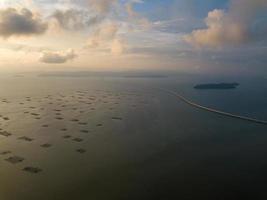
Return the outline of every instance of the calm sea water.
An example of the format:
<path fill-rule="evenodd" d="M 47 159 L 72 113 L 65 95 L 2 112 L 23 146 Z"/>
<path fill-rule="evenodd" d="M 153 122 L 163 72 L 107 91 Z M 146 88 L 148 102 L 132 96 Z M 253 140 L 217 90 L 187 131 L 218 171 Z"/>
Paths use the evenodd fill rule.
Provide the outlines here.
<path fill-rule="evenodd" d="M 220 91 L 200 91 L 192 89 L 195 84 L 215 80 L 205 77 L 185 76 L 166 78 L 109 78 L 105 77 L 75 78 L 67 78 L 28 76 L 23 77 L 3 76 L 0 80 L 0 124 L 1 132 L 12 133 L 7 137 L 0 134 L 0 200 L 63 200 L 74 199 L 81 200 L 165 199 L 263 199 L 267 198 L 266 186 L 267 170 L 267 126 L 224 117 L 196 109 L 157 89 L 157 87 L 172 89 L 201 104 L 226 111 L 267 120 L 267 79 L 248 79 L 232 80 L 241 83 L 239 89 Z M 32 167 L 42 170 L 37 174 L 22 170 L 26 167 Z M 25 159 L 21 162 L 12 163 L 6 159 L 18 156 Z M 47 148 L 40 146 L 44 144 L 52 145 Z M 220 81 L 231 81 L 222 78 Z"/>

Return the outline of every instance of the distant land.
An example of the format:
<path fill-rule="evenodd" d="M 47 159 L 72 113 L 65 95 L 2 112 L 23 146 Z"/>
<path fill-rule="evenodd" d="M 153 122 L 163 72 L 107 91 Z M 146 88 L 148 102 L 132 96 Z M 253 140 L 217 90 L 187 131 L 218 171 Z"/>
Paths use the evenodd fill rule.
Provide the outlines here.
<path fill-rule="evenodd" d="M 166 78 L 169 76 L 167 75 L 163 74 L 158 74 L 146 72 L 104 72 L 95 72 L 83 71 L 80 71 L 76 72 L 54 72 L 42 73 L 37 76 L 42 77 L 63 77 L 61 78 L 68 77 L 78 77 L 76 78 L 85 77 L 111 77 L 130 78 Z"/>
<path fill-rule="evenodd" d="M 236 89 L 237 86 L 239 86 L 239 83 L 211 83 L 207 84 L 199 84 L 194 87 L 196 89 Z"/>
<path fill-rule="evenodd" d="M 155 75 L 151 74 L 153 75 L 129 75 L 123 76 L 126 78 L 166 78 L 169 76 L 165 75 Z"/>

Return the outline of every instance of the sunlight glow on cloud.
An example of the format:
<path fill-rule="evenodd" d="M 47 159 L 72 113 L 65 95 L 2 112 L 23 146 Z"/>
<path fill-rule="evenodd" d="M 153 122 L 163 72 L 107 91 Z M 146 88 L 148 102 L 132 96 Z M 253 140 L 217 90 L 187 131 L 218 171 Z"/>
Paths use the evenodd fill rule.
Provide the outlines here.
<path fill-rule="evenodd" d="M 257 30 L 252 30 L 253 26 L 258 19 L 256 17 L 260 10 L 267 7 L 267 0 L 257 0 L 249 1 L 251 0 L 236 1 L 232 0 L 229 11 L 227 12 L 223 10 L 216 9 L 210 12 L 205 20 L 207 27 L 206 29 L 201 29 L 195 30 L 190 34 L 186 35 L 184 38 L 185 41 L 195 46 L 200 47 L 208 46 L 209 47 L 218 47 L 226 45 L 234 45 L 241 44 L 249 42 L 254 41 L 262 38 L 257 38 Z"/>

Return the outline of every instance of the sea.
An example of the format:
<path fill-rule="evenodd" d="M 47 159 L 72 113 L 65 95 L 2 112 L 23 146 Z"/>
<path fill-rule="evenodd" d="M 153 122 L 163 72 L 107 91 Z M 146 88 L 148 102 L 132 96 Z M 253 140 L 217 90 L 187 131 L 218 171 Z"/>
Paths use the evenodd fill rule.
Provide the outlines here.
<path fill-rule="evenodd" d="M 190 106 L 159 88 L 164 88 L 174 91 L 199 104 L 227 112 L 263 120 L 267 120 L 267 79 L 263 77 L 227 77 L 185 74 L 179 74 L 167 76 L 115 76 L 101 75 L 83 76 L 52 74 L 17 74 L 0 75 L 0 200 L 151 200 L 191 200 L 204 199 L 208 200 L 267 199 L 267 125 L 254 123 L 215 114 Z M 241 84 L 235 89 L 229 90 L 197 90 L 193 88 L 197 83 L 237 82 Z"/>

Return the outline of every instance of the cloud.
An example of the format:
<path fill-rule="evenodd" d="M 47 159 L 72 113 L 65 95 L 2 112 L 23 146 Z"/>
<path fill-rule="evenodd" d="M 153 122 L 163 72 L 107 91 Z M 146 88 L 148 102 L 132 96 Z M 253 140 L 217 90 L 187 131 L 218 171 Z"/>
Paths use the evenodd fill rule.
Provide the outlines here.
<path fill-rule="evenodd" d="M 126 44 L 125 43 L 122 39 L 117 38 L 113 40 L 111 46 L 111 52 L 112 54 L 117 56 L 123 54 L 126 48 Z"/>
<path fill-rule="evenodd" d="M 134 4 L 139 3 L 143 3 L 143 1 L 139 0 L 131 0 L 133 1 L 128 1 L 130 2 L 126 3 L 126 10 L 129 16 L 132 17 L 138 17 L 139 15 L 138 13 L 134 11 L 134 7 L 133 9 Z"/>
<path fill-rule="evenodd" d="M 71 9 L 65 11 L 57 10 L 56 10 L 52 16 L 58 23 L 61 28 L 69 30 L 77 30 L 83 29 L 85 25 L 84 22 L 83 18 L 84 18 L 83 14 L 77 10 Z"/>
<path fill-rule="evenodd" d="M 142 30 L 150 26 L 150 22 L 145 18 L 138 14 L 134 9 L 134 4 L 139 3 L 145 3 L 141 0 L 127 0 L 123 2 L 116 0 L 87 0 L 90 4 L 97 12 L 97 16 L 102 16 L 101 20 L 97 21 L 95 28 L 89 37 L 87 43 L 85 47 L 88 48 L 94 49 L 98 48 L 98 50 L 110 51 L 111 54 L 116 55 L 121 55 L 125 50 L 127 45 L 125 44 L 127 43 L 125 39 L 127 37 L 122 38 L 122 35 L 126 35 L 128 33 L 133 31 L 134 29 L 137 30 L 136 26 L 137 28 Z M 126 17 L 128 19 L 121 19 L 122 16 Z"/>
<path fill-rule="evenodd" d="M 121 5 L 118 2 L 118 0 L 85 0 L 81 2 L 87 3 L 89 4 L 82 4 L 77 7 L 68 7 L 64 10 L 58 9 L 50 16 L 55 19 L 56 23 L 56 27 L 59 27 L 65 30 L 71 30 L 78 31 L 83 29 L 90 28 L 102 27 L 102 24 L 108 21 L 114 21 L 118 18 L 119 14 L 119 9 Z M 97 31 L 102 28 L 97 28 Z M 83 5 L 83 7 L 79 6 Z M 89 7 L 86 6 L 89 5 Z"/>
<path fill-rule="evenodd" d="M 108 13 L 111 9 L 113 5 L 118 1 L 116 0 L 88 0 L 89 3 L 92 8 L 93 8 L 98 12 L 104 14 Z"/>
<path fill-rule="evenodd" d="M 86 43 L 86 48 L 95 49 L 101 49 L 105 51 L 109 50 L 111 54 L 116 56 L 120 55 L 124 53 L 127 46 L 126 41 L 122 39 L 118 32 L 119 32 L 120 25 L 114 22 L 111 22 L 103 24 L 97 28 L 89 38 L 87 44 Z"/>
<path fill-rule="evenodd" d="M 77 57 L 73 49 L 70 49 L 64 52 L 47 52 L 49 51 L 42 52 L 41 57 L 40 55 L 39 61 L 44 63 L 51 64 L 62 64 L 67 62 L 68 61 L 72 60 Z"/>
<path fill-rule="evenodd" d="M 141 0 L 131 0 L 125 4 L 125 8 L 127 13 L 129 17 L 130 22 L 136 24 L 134 25 L 138 25 L 142 28 L 149 29 L 151 25 L 150 21 L 146 18 L 142 16 L 134 10 L 134 4 L 140 4 L 145 3 Z"/>
<path fill-rule="evenodd" d="M 208 15 L 205 21 L 207 28 L 195 30 L 190 34 L 185 35 L 184 40 L 189 43 L 195 46 L 200 47 L 218 47 L 226 45 L 237 45 L 260 40 L 266 39 L 267 32 L 267 28 L 263 29 L 266 20 L 259 20 L 264 18 L 263 16 L 261 19 L 261 14 L 267 11 L 267 0 L 247 0 L 237 1 L 233 0 L 230 2 L 229 11 L 220 10 L 216 9 L 208 13 Z"/>
<path fill-rule="evenodd" d="M 38 15 L 25 8 L 18 10 L 14 8 L 9 8 L 5 9 L 1 9 L 0 12 L 0 36 L 7 38 L 13 36 L 20 36 L 39 35 L 45 33 L 48 27 L 47 23 L 43 22 L 42 21 L 38 16 Z"/>
<path fill-rule="evenodd" d="M 79 30 L 84 29 L 87 27 L 93 26 L 101 22 L 103 18 L 101 16 L 95 15 L 91 15 L 87 12 L 82 10 L 70 9 L 66 10 L 57 10 L 53 13 L 52 17 L 56 20 L 58 24 L 62 29 L 69 30 Z"/>
<path fill-rule="evenodd" d="M 107 24 L 103 24 L 96 29 L 89 38 L 88 40 L 87 47 L 92 48 L 94 48 L 105 45 L 108 42 L 112 41 L 116 36 L 119 29 L 119 27 L 117 23 L 109 23 Z"/>

